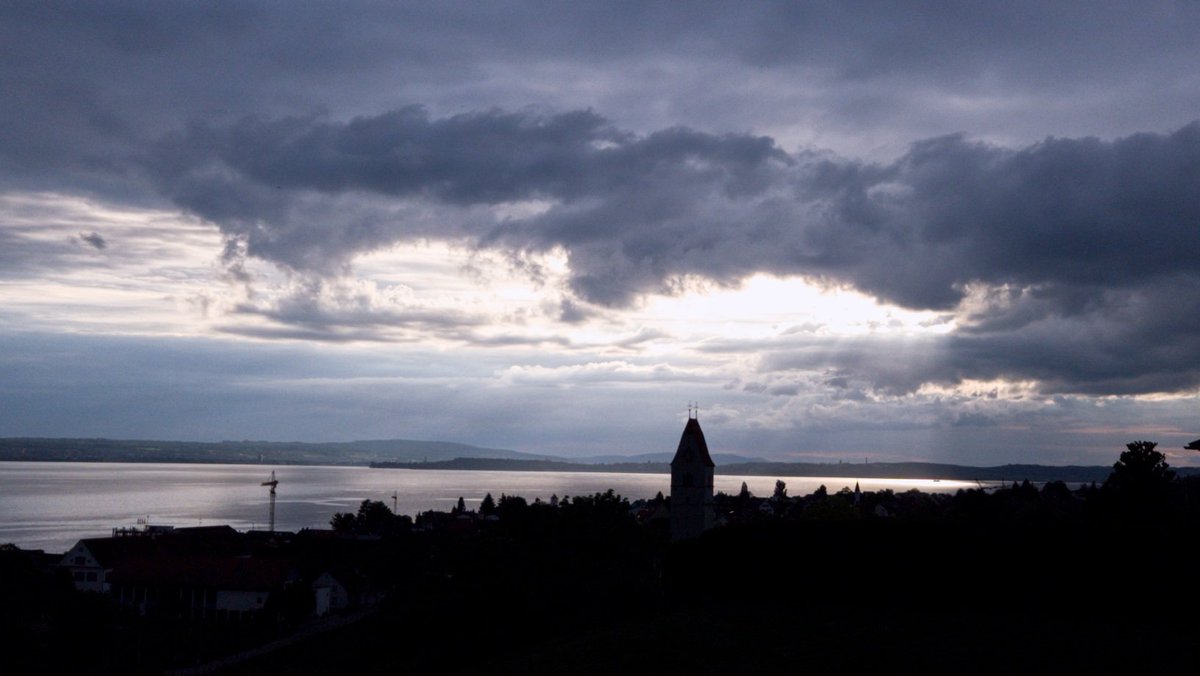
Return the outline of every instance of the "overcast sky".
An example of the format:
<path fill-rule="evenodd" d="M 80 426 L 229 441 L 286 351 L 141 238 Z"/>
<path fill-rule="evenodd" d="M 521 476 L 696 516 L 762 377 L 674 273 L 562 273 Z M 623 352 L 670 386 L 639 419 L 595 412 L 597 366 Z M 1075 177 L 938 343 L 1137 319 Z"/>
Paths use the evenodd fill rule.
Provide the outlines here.
<path fill-rule="evenodd" d="M 928 460 L 986 465 L 1013 462 L 1109 464 L 1132 439 L 1157 440 L 1174 465 L 1200 465 L 1182 446 L 1200 432 L 1200 2 L 687 3 L 671 2 L 87 3 L 3 2 L 0 17 L 0 436 L 296 440 L 437 439 L 569 456 L 673 451 L 690 401 L 696 401 L 713 451 L 792 460 Z"/>

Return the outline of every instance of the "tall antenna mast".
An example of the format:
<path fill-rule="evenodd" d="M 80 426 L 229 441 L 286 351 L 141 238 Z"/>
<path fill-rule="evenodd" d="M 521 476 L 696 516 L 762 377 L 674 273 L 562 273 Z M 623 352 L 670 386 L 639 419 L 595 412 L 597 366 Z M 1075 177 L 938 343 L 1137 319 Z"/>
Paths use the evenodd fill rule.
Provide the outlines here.
<path fill-rule="evenodd" d="M 275 529 L 276 488 L 279 483 L 275 476 L 275 472 L 272 471 L 270 480 L 262 482 L 261 486 L 270 486 L 269 530 L 272 534 Z"/>

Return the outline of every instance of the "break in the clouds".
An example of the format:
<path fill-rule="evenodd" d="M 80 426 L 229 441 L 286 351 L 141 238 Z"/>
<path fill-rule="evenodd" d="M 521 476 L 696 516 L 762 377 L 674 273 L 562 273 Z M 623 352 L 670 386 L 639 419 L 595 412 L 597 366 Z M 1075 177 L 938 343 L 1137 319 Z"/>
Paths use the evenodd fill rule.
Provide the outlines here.
<path fill-rule="evenodd" d="M 1137 411 L 1169 428 L 1200 386 L 1200 275 L 1191 259 L 1200 244 L 1199 6 L 1195 2 L 1107 3 L 532 3 L 240 4 L 7 3 L 0 19 L 0 312 L 7 335 L 137 336 L 138 341 L 195 340 L 218 363 L 221 343 L 241 360 L 253 345 L 284 383 L 306 378 L 266 356 L 309 343 L 359 365 L 363 348 L 445 362 L 470 378 L 414 380 L 404 397 L 351 387 L 319 388 L 328 401 L 444 407 L 439 416 L 487 439 L 486 426 L 502 427 L 515 447 L 565 442 L 573 425 L 602 434 L 586 417 L 553 412 L 565 393 L 613 416 L 661 399 L 712 399 L 706 413 L 743 452 L 841 452 L 882 444 L 898 455 L 922 456 L 874 435 L 935 435 L 929 447 L 995 448 L 962 436 L 974 428 L 1024 444 L 1039 433 L 1083 440 L 1118 405 L 1130 430 Z M 509 413 L 538 423 L 521 435 L 518 423 L 481 413 L 478 398 L 438 392 L 505 388 Z M 286 411 L 286 387 L 242 385 L 226 391 L 238 401 L 257 390 Z M 283 411 L 261 432 L 271 438 L 292 430 Z M 171 378 L 147 374 L 144 386 L 158 393 Z M 188 416 L 184 405 L 154 424 Z M 25 373 L 9 356 L 0 368 Z"/>

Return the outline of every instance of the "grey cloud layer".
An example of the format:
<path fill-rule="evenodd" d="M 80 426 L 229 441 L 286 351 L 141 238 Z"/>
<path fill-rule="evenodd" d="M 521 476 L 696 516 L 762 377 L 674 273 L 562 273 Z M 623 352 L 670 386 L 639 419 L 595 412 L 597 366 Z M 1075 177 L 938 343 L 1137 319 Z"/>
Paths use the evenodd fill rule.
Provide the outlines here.
<path fill-rule="evenodd" d="M 0 178 L 8 185 L 52 182 L 115 191 L 130 147 L 196 118 L 228 122 L 252 114 L 273 118 L 324 110 L 343 118 L 423 101 L 439 114 L 497 106 L 516 108 L 533 103 L 563 109 L 595 107 L 641 133 L 675 124 L 722 131 L 789 129 L 802 141 L 858 152 L 881 146 L 898 149 L 915 139 L 964 128 L 981 137 L 1027 141 L 1049 134 L 1110 136 L 1177 127 L 1195 117 L 1200 9 L 1194 2 L 964 3 L 915 7 L 907 3 L 781 2 L 743 3 L 554 2 L 454 3 L 407 2 L 342 4 L 261 2 L 85 3 L 11 2 L 0 5 L 0 86 L 6 97 L 0 112 Z"/>
<path fill-rule="evenodd" d="M 412 108 L 341 124 L 300 118 L 265 123 L 249 119 L 229 129 L 195 128 L 156 147 L 148 166 L 165 191 L 181 205 L 221 225 L 227 235 L 246 241 L 249 253 L 301 269 L 336 267 L 356 254 L 406 238 L 438 237 L 524 251 L 543 251 L 560 245 L 571 252 L 575 290 L 588 300 L 616 306 L 701 262 L 684 251 L 678 271 L 665 257 L 676 239 L 685 247 L 707 248 L 728 239 L 725 229 L 742 225 L 741 240 L 776 239 L 770 221 L 789 179 L 785 169 L 795 161 L 765 137 L 708 134 L 683 128 L 668 129 L 642 137 L 617 130 L 591 111 L 551 115 L 490 111 L 433 120 L 421 109 Z M 347 217 L 313 201 L 347 194 L 399 198 L 424 206 L 457 209 L 544 200 L 554 205 L 547 213 L 532 217 L 469 216 L 449 211 L 406 219 L 390 205 Z M 753 270 L 736 260 L 743 273 Z"/>
<path fill-rule="evenodd" d="M 912 308 L 962 311 L 962 327 L 942 348 L 947 354 L 912 377 L 946 382 L 965 377 L 1014 377 L 1040 380 L 1053 389 L 1123 392 L 1187 389 L 1200 382 L 1195 371 L 1177 366 L 1197 350 L 1200 274 L 1186 253 L 1200 248 L 1200 123 L 1166 134 L 1140 134 L 1115 140 L 1051 139 L 1015 151 L 951 135 L 919 142 L 893 163 L 873 164 L 816 153 L 786 153 L 768 137 L 709 133 L 677 127 L 641 136 L 618 128 L 597 114 L 487 111 L 435 119 L 417 107 L 343 123 L 313 118 L 246 120 L 227 128 L 194 127 L 157 147 L 149 163 L 163 191 L 183 206 L 215 222 L 252 254 L 310 273 L 336 269 L 360 253 L 411 238 L 445 238 L 516 254 L 562 249 L 569 255 L 571 292 L 590 303 L 620 308 L 645 293 L 670 292 L 690 275 L 729 285 L 757 272 L 802 276 L 855 287 L 883 300 Z M 534 201 L 546 208 L 527 215 L 486 211 Z M 355 198 L 369 205 L 347 217 L 331 206 Z"/>
<path fill-rule="evenodd" d="M 676 290 L 689 274 L 730 285 L 757 271 L 802 276 L 855 287 L 886 301 L 956 315 L 958 330 L 914 348 L 905 362 L 812 338 L 798 346 L 774 346 L 764 354 L 764 369 L 824 369 L 890 392 L 967 378 L 1033 379 L 1046 391 L 1117 393 L 1189 390 L 1200 382 L 1192 363 L 1200 348 L 1200 275 L 1188 259 L 1200 243 L 1200 130 L 1194 122 L 1200 95 L 1200 5 L 1193 2 L 1111 3 L 960 3 L 918 10 L 901 3 L 504 3 L 362 3 L 355 6 L 271 3 L 12 3 L 0 5 L 0 189 L 88 194 L 113 202 L 158 204 L 163 197 L 216 223 L 229 239 L 228 257 L 259 256 L 316 278 L 339 275 L 361 253 L 413 238 L 448 239 L 514 256 L 561 248 L 570 256 L 570 288 L 560 306 L 563 321 L 584 321 L 601 306 L 624 307 L 644 293 Z M 362 339 L 381 324 L 470 330 L 473 319 L 402 313 L 387 316 L 314 306 L 299 296 L 275 307 L 242 307 L 306 339 Z M 120 240 L 75 228 L 58 243 L 35 242 L 0 229 L 0 276 L 29 274 L 121 252 Z M 819 146 L 881 160 L 859 161 L 799 148 Z M 991 144 L 936 134 L 963 129 Z"/>

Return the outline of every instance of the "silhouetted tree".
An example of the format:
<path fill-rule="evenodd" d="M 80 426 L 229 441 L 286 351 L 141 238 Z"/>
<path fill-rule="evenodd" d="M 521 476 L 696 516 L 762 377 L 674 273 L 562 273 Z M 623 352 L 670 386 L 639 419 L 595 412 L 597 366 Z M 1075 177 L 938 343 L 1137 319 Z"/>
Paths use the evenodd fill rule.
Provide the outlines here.
<path fill-rule="evenodd" d="M 515 495 L 511 496 L 502 494 L 498 504 L 498 508 L 522 508 L 527 506 L 527 501 L 523 497 Z"/>
<path fill-rule="evenodd" d="M 819 498 L 826 498 L 828 495 L 826 486 L 823 484 L 817 488 L 812 495 L 812 497 Z"/>
<path fill-rule="evenodd" d="M 385 536 L 408 530 L 411 526 L 411 518 L 407 516 L 396 516 L 383 501 L 363 500 L 356 514 L 344 513 L 336 513 L 329 522 L 335 531 L 342 534 L 349 534 L 353 533 Z"/>
<path fill-rule="evenodd" d="M 1074 498 L 1069 487 L 1062 481 L 1052 481 L 1046 483 L 1042 488 L 1041 493 L 1042 497 L 1053 500 L 1064 501 L 1069 501 Z"/>
<path fill-rule="evenodd" d="M 394 515 L 384 502 L 380 501 L 362 500 L 357 515 L 357 524 L 360 531 L 371 533 L 381 533 L 387 530 Z"/>
<path fill-rule="evenodd" d="M 1097 499 L 1093 505 L 1110 515 L 1149 520 L 1157 520 L 1166 514 L 1172 495 L 1174 473 L 1165 461 L 1165 455 L 1155 450 L 1156 443 L 1147 441 L 1136 441 L 1129 444 L 1098 493 L 1092 495 Z"/>
<path fill-rule="evenodd" d="M 452 510 L 452 514 L 461 514 L 466 511 L 466 507 L 464 497 L 460 496 L 457 501 L 456 505 Z"/>
<path fill-rule="evenodd" d="M 498 502 L 496 510 L 497 514 L 502 520 L 511 521 L 521 517 L 526 511 L 528 507 L 527 501 L 523 497 L 514 495 L 510 496 L 502 494 Z"/>
<path fill-rule="evenodd" d="M 745 481 L 743 481 L 738 496 L 739 500 L 744 501 L 742 502 L 749 500 L 752 496 Z"/>
<path fill-rule="evenodd" d="M 772 497 L 773 500 L 781 500 L 787 498 L 787 494 L 786 483 L 781 480 L 777 480 L 775 484 L 774 491 Z"/>
<path fill-rule="evenodd" d="M 372 535 L 386 536 L 408 531 L 413 524 L 411 518 L 405 515 L 395 515 L 383 501 L 376 501 L 364 500 L 360 506 L 356 519 L 355 527 L 357 532 Z"/>
<path fill-rule="evenodd" d="M 831 497 L 826 495 L 824 499 L 814 500 L 807 503 L 801 512 L 803 518 L 812 520 L 827 521 L 843 521 L 858 518 L 860 514 L 853 504 L 853 494 L 847 486 Z"/>
<path fill-rule="evenodd" d="M 490 493 L 487 493 L 481 503 L 479 509 L 479 513 L 485 515 L 493 514 L 496 510 L 496 504 Z"/>
<path fill-rule="evenodd" d="M 629 511 L 629 501 L 618 494 L 611 488 L 606 491 L 589 496 L 576 496 L 568 506 L 564 502 L 563 513 L 565 518 L 576 527 L 583 527 L 594 532 L 622 527 L 631 526 L 635 523 Z"/>
<path fill-rule="evenodd" d="M 355 527 L 356 519 L 354 514 L 346 512 L 346 513 L 339 512 L 334 514 L 330 520 L 330 524 L 333 530 L 341 534 L 348 534 L 353 532 Z"/>
<path fill-rule="evenodd" d="M 1128 450 L 1122 453 L 1105 483 L 1105 488 L 1137 496 L 1144 496 L 1163 490 L 1174 478 L 1175 474 L 1165 460 L 1165 455 L 1155 450 L 1157 442 L 1135 441 L 1126 445 Z"/>

